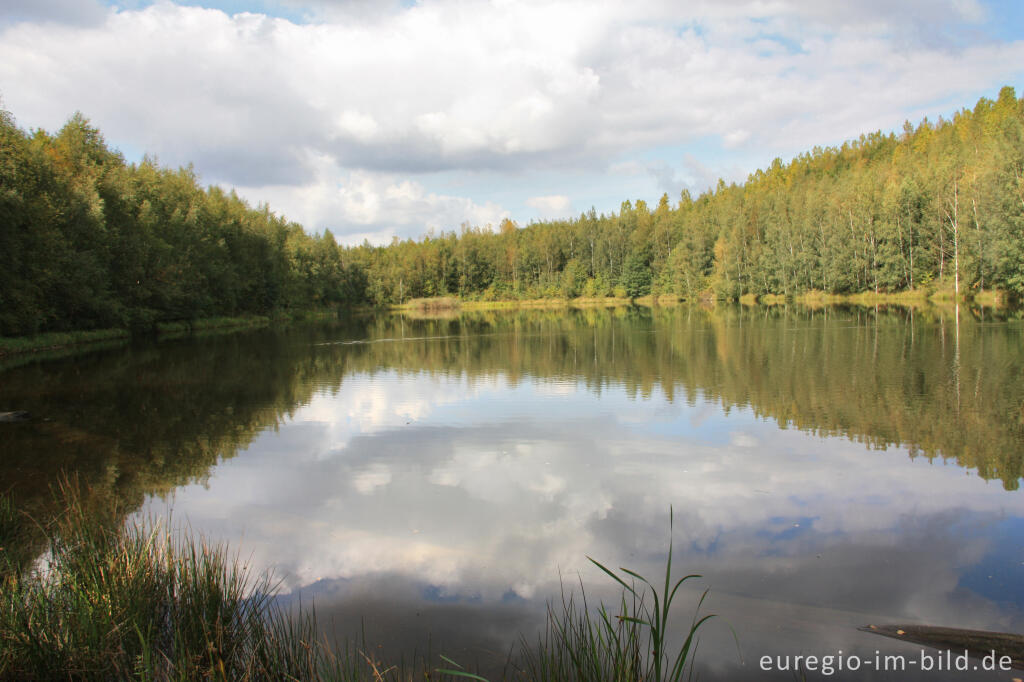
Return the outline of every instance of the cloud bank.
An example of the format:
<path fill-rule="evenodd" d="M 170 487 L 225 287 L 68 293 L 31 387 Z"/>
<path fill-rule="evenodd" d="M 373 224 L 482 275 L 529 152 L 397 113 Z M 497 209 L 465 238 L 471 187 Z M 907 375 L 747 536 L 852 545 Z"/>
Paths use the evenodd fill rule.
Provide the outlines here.
<path fill-rule="evenodd" d="M 560 187 L 523 187 L 521 195 L 493 201 L 493 187 L 538 169 L 588 176 L 613 188 L 616 168 L 662 149 L 712 139 L 712 151 L 692 161 L 677 157 L 650 179 L 652 189 L 681 184 L 693 162 L 724 172 L 713 150 L 761 158 L 768 154 L 791 154 L 959 104 L 1021 76 L 1024 40 L 995 39 L 988 29 L 1001 21 L 991 8 L 972 0 L 854 3 L 738 0 L 688 3 L 637 2 L 626 5 L 569 1 L 548 3 L 426 1 L 412 6 L 317 2 L 259 3 L 250 14 L 161 2 L 137 9 L 105 8 L 53 0 L 40 4 L 14 2 L 0 12 L 0 96 L 24 125 L 54 129 L 75 109 L 91 117 L 115 146 L 154 154 L 165 164 L 195 163 L 206 181 L 241 187 L 252 200 L 266 199 L 312 229 L 330 227 L 341 234 L 419 235 L 432 225 L 454 229 L 464 220 L 493 222 L 513 211 L 553 218 L 554 205 L 539 209 L 528 200 L 563 195 L 565 208 L 580 203 Z M 433 188 L 439 174 L 457 175 L 456 193 Z M 290 8 L 306 24 L 273 15 L 273 7 Z"/>

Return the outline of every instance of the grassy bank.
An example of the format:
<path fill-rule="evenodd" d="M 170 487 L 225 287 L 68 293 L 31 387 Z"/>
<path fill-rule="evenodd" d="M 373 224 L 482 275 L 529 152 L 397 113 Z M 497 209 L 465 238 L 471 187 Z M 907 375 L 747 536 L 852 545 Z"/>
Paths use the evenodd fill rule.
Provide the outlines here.
<path fill-rule="evenodd" d="M 794 297 L 795 302 L 815 307 L 827 305 L 848 304 L 865 306 L 886 305 L 921 306 L 937 303 L 952 303 L 955 298 L 953 290 L 950 286 L 936 289 L 922 288 L 897 292 L 878 292 L 870 291 L 853 294 L 831 294 L 816 290 L 809 291 Z M 959 298 L 960 302 L 968 302 L 987 307 L 1001 308 L 1009 305 L 1010 301 L 1006 292 L 997 290 L 980 290 L 961 294 Z"/>
<path fill-rule="evenodd" d="M 984 307 L 1003 308 L 1009 305 L 1010 297 L 1007 292 L 999 290 L 978 290 L 972 294 L 972 299 L 975 304 Z"/>
<path fill-rule="evenodd" d="M 423 311 L 435 311 L 458 310 L 461 306 L 461 302 L 456 297 L 434 297 L 430 298 L 419 298 L 413 299 L 397 307 L 400 309 Z"/>
<path fill-rule="evenodd" d="M 18 353 L 46 351 L 60 349 L 76 345 L 85 345 L 118 341 L 123 342 L 130 338 L 130 333 L 123 329 L 105 329 L 99 330 L 50 333 L 41 334 L 25 337 L 0 337 L 0 356 Z"/>
<path fill-rule="evenodd" d="M 434 312 L 439 313 L 456 312 L 461 310 L 474 311 L 501 310 L 510 310 L 526 308 L 541 309 L 608 307 L 627 305 L 634 303 L 642 305 L 652 305 L 654 301 L 651 295 L 633 300 L 623 297 L 595 297 L 557 298 L 487 300 L 460 299 L 455 297 L 444 297 L 420 299 L 414 299 L 399 305 L 390 306 L 390 310 L 425 313 Z M 678 301 L 678 297 L 670 295 L 658 297 L 657 304 L 667 304 Z"/>
<path fill-rule="evenodd" d="M 56 360 L 86 352 L 90 352 L 118 348 L 127 344 L 128 338 L 119 337 L 110 340 L 98 341 L 77 345 L 70 345 L 31 351 L 4 354 L 0 352 L 0 372 L 16 367 L 34 362 L 42 362 Z"/>
<path fill-rule="evenodd" d="M 158 521 L 124 524 L 119 510 L 65 482 L 57 492 L 65 512 L 45 525 L 47 540 L 42 558 L 37 558 L 38 545 L 21 542 L 32 521 L 19 513 L 8 497 L 0 495 L 0 680 L 336 680 L 353 681 L 483 679 L 447 658 L 420 657 L 408 665 L 387 665 L 374 659 L 367 644 L 330 645 L 318 632 L 315 614 L 309 607 L 286 612 L 275 603 L 275 585 L 267 575 L 256 575 L 223 548 L 172 530 Z M 618 610 L 590 609 L 585 594 L 566 596 L 558 607 L 550 606 L 545 630 L 535 643 L 523 640 L 517 658 L 508 660 L 507 680 L 679 680 L 691 666 L 695 634 L 711 616 L 697 613 L 679 639 L 684 643 L 670 655 L 668 622 L 677 586 L 697 575 L 673 581 L 670 544 L 664 591 L 658 591 L 641 577 L 626 571 L 618 574 L 591 560 L 623 588 Z"/>
<path fill-rule="evenodd" d="M 632 299 L 634 304 L 651 307 L 658 306 L 669 306 L 679 304 L 683 299 L 679 296 L 675 294 L 665 294 L 653 295 L 653 294 Z M 620 304 L 618 302 L 628 303 L 629 299 L 608 299 L 617 302 L 612 305 Z"/>
<path fill-rule="evenodd" d="M 337 318 L 339 312 L 334 309 L 314 310 L 281 311 L 271 316 L 248 316 L 203 318 L 156 323 L 151 331 L 140 333 L 144 336 L 155 333 L 160 340 L 227 332 L 240 329 L 257 328 L 277 324 Z M 51 333 L 20 337 L 0 337 L 0 357 L 18 354 L 73 349 L 77 347 L 90 347 L 101 344 L 107 347 L 114 343 L 127 343 L 133 334 L 127 329 L 112 329 Z"/>
<path fill-rule="evenodd" d="M 467 300 L 451 297 L 416 299 L 390 308 L 408 313 L 427 315 L 454 315 L 461 311 L 512 310 L 526 308 L 549 309 L 603 307 L 634 305 L 653 307 L 690 302 L 705 305 L 714 305 L 716 298 L 703 297 L 690 301 L 675 294 L 644 295 L 633 299 L 626 297 L 597 297 L 485 300 Z M 894 305 L 913 307 L 953 303 L 952 289 L 921 288 L 891 293 L 869 291 L 852 294 L 836 294 L 813 290 L 792 296 L 780 294 L 743 294 L 737 301 L 744 306 L 769 306 L 784 305 L 791 302 L 814 308 L 836 305 L 853 305 L 869 307 L 881 305 Z M 1011 303 L 1008 293 L 997 290 L 981 290 L 970 293 L 966 298 L 962 293 L 960 300 L 986 307 L 1004 308 Z"/>

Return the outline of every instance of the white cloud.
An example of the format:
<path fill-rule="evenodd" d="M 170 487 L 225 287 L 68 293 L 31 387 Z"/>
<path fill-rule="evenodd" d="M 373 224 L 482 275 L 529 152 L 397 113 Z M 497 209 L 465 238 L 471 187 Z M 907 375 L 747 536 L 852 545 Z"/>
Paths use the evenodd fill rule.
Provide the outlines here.
<path fill-rule="evenodd" d="M 306 186 L 268 185 L 237 188 L 239 193 L 254 202 L 265 201 L 277 212 L 305 225 L 331 229 L 342 244 L 357 244 L 366 239 L 375 244 L 386 244 L 393 236 L 418 238 L 427 230 L 444 231 L 455 230 L 464 222 L 479 226 L 496 225 L 510 213 L 493 202 L 477 203 L 468 198 L 430 192 L 419 182 L 397 174 L 339 168 L 328 155 L 318 154 L 309 156 L 304 160 L 312 178 Z"/>
<path fill-rule="evenodd" d="M 378 135 L 380 131 L 380 126 L 372 116 L 354 110 L 345 110 L 338 117 L 336 122 L 339 137 L 350 137 L 362 142 L 372 142 Z"/>
<path fill-rule="evenodd" d="M 571 203 L 569 197 L 563 195 L 532 196 L 526 199 L 526 204 L 531 207 L 537 210 L 542 219 L 552 218 L 565 217 L 571 212 Z"/>
<path fill-rule="evenodd" d="M 155 154 L 166 164 L 194 163 L 207 181 L 239 186 L 317 229 L 330 226 L 346 234 L 421 234 L 427 226 L 496 220 L 503 210 L 475 197 L 452 197 L 429 191 L 431 171 L 518 173 L 539 168 L 589 171 L 652 148 L 714 138 L 724 146 L 787 155 L 932 113 L 936 102 L 965 104 L 1020 75 L 1024 41 L 994 43 L 973 27 L 989 18 L 985 6 L 973 0 L 836 2 L 734 0 L 690 3 L 683 15 L 677 3 L 650 1 L 619 6 L 567 1 L 555 3 L 467 3 L 437 0 L 412 5 L 289 1 L 278 4 L 318 21 L 307 25 L 251 13 L 234 14 L 161 2 L 140 10 L 114 10 L 79 26 L 69 3 L 52 0 L 43 11 L 0 24 L 0 95 L 24 125 L 54 129 L 75 109 L 91 117 L 112 143 Z M 717 175 L 725 175 L 714 159 L 700 158 Z M 651 172 L 660 188 L 671 174 Z"/>

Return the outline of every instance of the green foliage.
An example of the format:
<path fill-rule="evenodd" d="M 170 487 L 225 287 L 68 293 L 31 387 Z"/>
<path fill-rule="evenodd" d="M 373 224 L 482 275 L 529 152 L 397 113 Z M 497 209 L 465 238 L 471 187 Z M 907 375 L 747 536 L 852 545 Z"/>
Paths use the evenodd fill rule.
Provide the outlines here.
<path fill-rule="evenodd" d="M 1024 104 L 1011 88 L 1002 88 L 996 101 L 985 99 L 945 120 L 905 126 L 902 134 L 871 133 L 837 147 L 816 148 L 785 163 L 778 159 L 740 185 L 721 182 L 695 199 L 685 192 L 674 206 L 664 195 L 653 212 L 643 200 L 623 202 L 618 213 L 598 215 L 593 209 L 575 219 L 535 223 L 523 228 L 506 219 L 498 228 L 462 225 L 460 230 L 379 246 L 339 247 L 330 232 L 314 237 L 262 206 L 253 209 L 232 192 L 200 187 L 192 168 L 165 169 L 148 160 L 129 166 L 78 113 L 55 135 L 21 132 L 7 113 L 0 117 L 0 336 L 118 327 L 148 333 L 157 325 L 220 316 L 266 315 L 281 311 L 356 304 L 393 305 L 420 298 L 457 296 L 465 300 L 503 300 L 608 295 L 619 286 L 626 297 L 671 293 L 693 300 L 710 292 L 727 299 L 772 293 L 790 296 L 813 290 L 833 294 L 914 290 L 929 282 L 960 293 L 997 289 L 1024 296 Z"/>
<path fill-rule="evenodd" d="M 92 344 L 126 339 L 129 335 L 126 330 L 118 329 L 104 329 L 102 330 L 67 332 L 55 332 L 26 337 L 0 338 L 0 355 L 31 350 L 32 351 L 66 346 L 74 344 Z"/>
<path fill-rule="evenodd" d="M 186 324 L 201 318 L 265 315 L 281 310 L 348 305 L 364 300 L 365 276 L 350 263 L 329 232 L 313 237 L 262 207 L 253 209 L 237 196 L 214 187 L 202 189 L 192 168 L 165 169 L 148 159 L 128 166 L 120 154 L 109 150 L 101 134 L 80 114 L 75 114 L 54 137 L 42 131 L 29 135 L 19 130 L 6 112 L 0 119 L 0 337 L 123 327 L 137 333 L 152 332 L 159 324 Z"/>
<path fill-rule="evenodd" d="M 614 616 L 603 603 L 595 613 L 590 610 L 582 586 L 580 602 L 573 594 L 563 596 L 560 610 L 549 606 L 546 630 L 535 646 L 523 642 L 522 655 L 526 678 L 540 682 L 570 680 L 578 682 L 638 682 L 642 681 L 679 682 L 689 670 L 691 678 L 697 633 L 714 614 L 700 614 L 708 590 L 704 591 L 698 601 L 694 615 L 674 656 L 668 652 L 674 641 L 669 632 L 669 619 L 678 590 L 686 582 L 701 576 L 688 575 L 673 582 L 672 565 L 671 515 L 670 511 L 670 537 L 663 587 L 660 591 L 644 577 L 629 569 L 620 569 L 625 579 L 592 558 L 589 560 L 621 587 L 619 607 Z"/>
<path fill-rule="evenodd" d="M 636 298 L 650 293 L 653 276 L 650 267 L 648 254 L 644 253 L 645 249 L 639 249 L 630 253 L 625 262 L 621 279 L 627 295 L 631 298 Z"/>
<path fill-rule="evenodd" d="M 982 98 L 973 110 L 961 110 L 950 120 L 905 127 L 902 135 L 871 133 L 837 147 L 817 148 L 786 163 L 777 158 L 767 169 L 755 171 L 743 185 L 721 183 L 694 199 L 686 192 L 674 206 L 664 195 L 653 213 L 644 201 L 624 201 L 618 213 L 597 215 L 593 210 L 574 219 L 530 224 L 522 230 L 507 220 L 497 232 L 464 226 L 462 232 L 396 242 L 387 248 L 364 246 L 347 251 L 373 283 L 371 301 L 382 305 L 406 298 L 450 293 L 465 298 L 531 298 L 541 296 L 601 296 L 619 285 L 630 298 L 653 293 L 673 293 L 692 300 L 712 289 L 719 298 L 736 299 L 745 294 L 796 295 L 813 289 L 831 294 L 909 291 L 928 281 L 960 282 L 961 293 L 996 288 L 1024 295 L 1024 105 L 1011 88 L 1003 88 L 996 102 Z"/>
<path fill-rule="evenodd" d="M 266 577 L 254 578 L 229 558 L 224 549 L 176 535 L 159 524 L 120 526 L 121 511 L 108 505 L 95 505 L 72 484 L 65 483 L 57 494 L 66 510 L 49 525 L 45 568 L 7 561 L 0 577 L 0 677 L 7 679 L 317 679 L 328 664 L 326 650 L 317 643 L 313 618 L 292 622 L 272 605 L 273 587 Z M 8 526 L 0 526 L 2 545 L 9 545 Z"/>

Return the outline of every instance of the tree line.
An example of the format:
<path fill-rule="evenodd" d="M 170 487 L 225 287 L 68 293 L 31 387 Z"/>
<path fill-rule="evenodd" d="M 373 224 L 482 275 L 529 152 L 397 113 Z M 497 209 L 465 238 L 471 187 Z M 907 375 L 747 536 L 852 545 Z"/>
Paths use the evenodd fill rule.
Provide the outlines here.
<path fill-rule="evenodd" d="M 992 287 L 1024 295 L 1024 102 L 1005 86 L 995 101 L 984 98 L 949 119 L 904 126 L 900 133 L 871 133 L 837 147 L 816 148 L 785 163 L 778 159 L 740 184 L 721 182 L 695 198 L 685 189 L 675 204 L 665 194 L 653 208 L 642 200 L 623 202 L 618 212 L 598 215 L 593 209 L 573 219 L 534 223 L 522 228 L 509 219 L 496 226 L 473 226 L 379 246 L 340 247 L 329 231 L 311 236 L 299 225 L 214 186 L 202 188 L 192 167 L 167 170 L 148 158 L 131 165 L 78 113 L 56 134 L 20 131 L 9 112 L 0 112 L 0 336 L 117 326 L 146 331 L 157 322 L 355 304 L 389 305 L 415 298 L 449 295 L 484 299 L 669 294 L 690 298 L 772 294 L 888 292 L 943 287 L 962 295 Z"/>
<path fill-rule="evenodd" d="M 55 136 L 41 130 L 27 133 L 17 128 L 9 112 L 0 112 L 0 337 L 43 332 L 117 327 L 146 332 L 158 322 L 228 315 L 267 314 L 275 311 L 355 303 L 363 299 L 360 269 L 346 266 L 344 253 L 328 230 L 318 236 L 307 234 L 300 225 L 277 216 L 265 206 L 253 208 L 235 194 L 214 186 L 202 188 L 192 167 L 169 170 L 148 158 L 130 165 L 81 114 L 75 114 Z"/>
<path fill-rule="evenodd" d="M 574 219 L 534 223 L 523 229 L 506 219 L 494 230 L 464 225 L 460 234 L 449 233 L 375 247 L 366 244 L 351 251 L 367 277 L 366 300 L 380 304 L 400 303 L 410 298 L 448 294 L 483 299 L 671 294 L 691 299 L 700 297 L 737 298 L 746 294 L 797 294 L 813 290 L 837 294 L 949 288 L 962 295 L 992 287 L 1024 295 L 1024 102 L 1005 86 L 996 101 L 982 98 L 972 110 L 964 109 L 948 120 L 905 125 L 899 134 L 871 133 L 837 147 L 816 148 L 785 163 L 778 159 L 740 184 L 720 182 L 695 198 L 685 189 L 675 204 L 664 194 L 653 209 L 644 200 L 622 202 L 619 212 L 607 215 L 589 211 Z"/>

